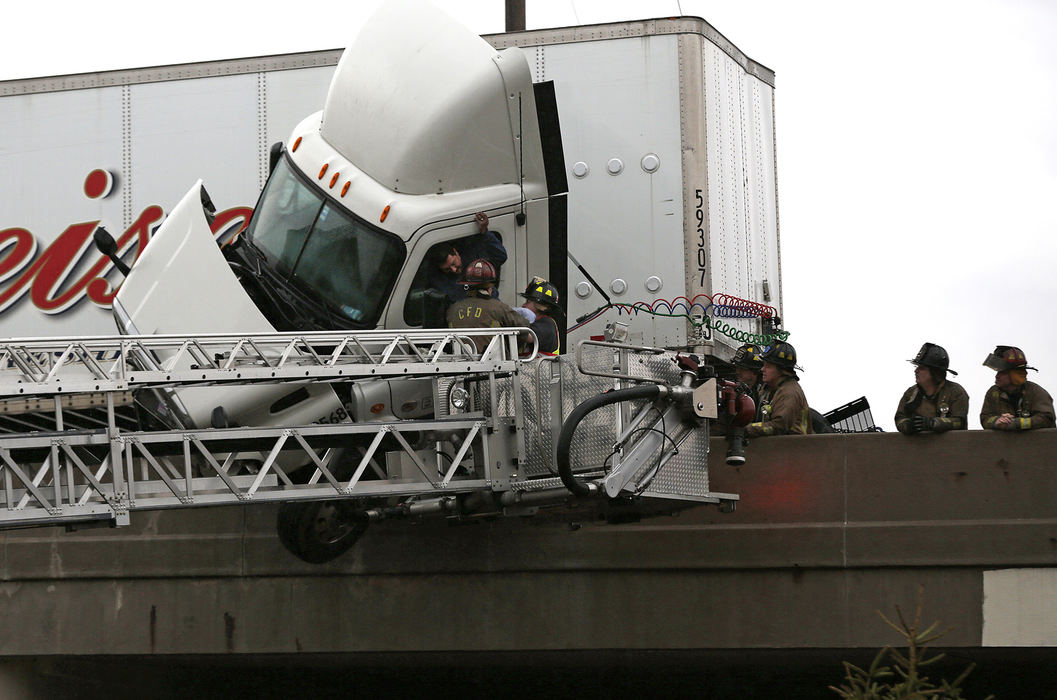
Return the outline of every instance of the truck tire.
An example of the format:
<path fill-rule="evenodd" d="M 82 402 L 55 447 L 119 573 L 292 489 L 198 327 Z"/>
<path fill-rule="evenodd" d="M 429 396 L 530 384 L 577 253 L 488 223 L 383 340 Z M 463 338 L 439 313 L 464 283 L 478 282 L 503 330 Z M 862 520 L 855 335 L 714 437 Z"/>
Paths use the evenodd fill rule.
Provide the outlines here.
<path fill-rule="evenodd" d="M 279 538 L 286 549 L 303 561 L 314 564 L 321 564 L 333 560 L 352 547 L 367 529 L 368 521 L 362 512 L 353 511 L 347 502 L 338 500 L 324 501 L 294 502 L 281 504 L 276 527 Z"/>

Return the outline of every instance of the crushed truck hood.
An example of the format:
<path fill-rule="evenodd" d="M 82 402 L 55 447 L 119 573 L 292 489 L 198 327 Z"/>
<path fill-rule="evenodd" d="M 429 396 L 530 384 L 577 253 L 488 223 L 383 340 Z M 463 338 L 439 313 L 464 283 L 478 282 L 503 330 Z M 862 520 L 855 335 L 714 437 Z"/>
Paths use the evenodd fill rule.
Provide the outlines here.
<path fill-rule="evenodd" d="M 117 295 L 117 301 L 133 321 L 140 334 L 174 333 L 234 333 L 271 332 L 275 330 L 248 297 L 220 252 L 201 205 L 202 183 L 200 179 L 172 210 L 135 263 Z"/>
<path fill-rule="evenodd" d="M 202 183 L 200 179 L 177 204 L 140 255 L 114 300 L 138 334 L 173 334 L 190 336 L 210 333 L 235 334 L 276 331 L 255 305 L 229 267 L 216 242 L 201 204 Z M 276 409 L 278 400 L 300 390 L 296 385 L 188 388 L 177 392 L 183 411 L 195 426 L 209 425 L 213 408 L 222 406 L 230 420 L 241 425 L 306 424 L 333 416 L 342 406 L 329 385 L 309 385 L 303 399 L 293 403 L 285 401 L 282 409 Z"/>

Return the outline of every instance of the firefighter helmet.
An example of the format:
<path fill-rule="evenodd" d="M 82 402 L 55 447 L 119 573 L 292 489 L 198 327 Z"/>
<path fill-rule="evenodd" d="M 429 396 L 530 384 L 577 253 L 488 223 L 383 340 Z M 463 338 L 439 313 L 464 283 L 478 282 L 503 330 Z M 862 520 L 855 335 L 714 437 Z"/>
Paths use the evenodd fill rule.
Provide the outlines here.
<path fill-rule="evenodd" d="M 733 357 L 732 364 L 736 367 L 751 370 L 758 371 L 762 368 L 763 362 L 761 358 L 762 351 L 759 346 L 751 344 L 744 344 L 738 348 Z"/>
<path fill-rule="evenodd" d="M 558 308 L 559 296 L 557 288 L 541 277 L 536 276 L 531 281 L 524 292 L 520 295 L 526 299 L 543 305 L 548 308 Z"/>
<path fill-rule="evenodd" d="M 1016 347 L 999 345 L 995 349 L 984 361 L 983 365 L 998 372 L 1016 369 L 1028 369 L 1037 370 L 1027 364 L 1026 356 L 1021 349 Z"/>
<path fill-rule="evenodd" d="M 465 268 L 461 283 L 467 289 L 478 289 L 490 284 L 494 284 L 497 280 L 497 274 L 495 266 L 489 261 L 485 259 L 476 259 Z"/>
<path fill-rule="evenodd" d="M 949 369 L 949 356 L 944 348 L 932 343 L 926 342 L 921 347 L 916 356 L 912 359 L 907 361 L 913 364 L 933 368 L 956 375 L 957 372 Z"/>
<path fill-rule="evenodd" d="M 797 361 L 795 348 L 787 342 L 779 341 L 770 346 L 767 351 L 763 353 L 760 359 L 764 363 L 770 363 L 784 369 L 792 370 L 799 369 L 796 365 Z"/>

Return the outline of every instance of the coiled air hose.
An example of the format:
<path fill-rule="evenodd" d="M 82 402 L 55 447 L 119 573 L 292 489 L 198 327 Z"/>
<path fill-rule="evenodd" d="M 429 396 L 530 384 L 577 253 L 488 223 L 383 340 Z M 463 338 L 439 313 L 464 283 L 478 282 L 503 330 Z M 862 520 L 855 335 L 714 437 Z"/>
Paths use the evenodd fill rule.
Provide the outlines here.
<path fill-rule="evenodd" d="M 570 414 L 564 423 L 558 438 L 556 460 L 559 475 L 563 484 L 573 494 L 579 496 L 591 495 L 592 491 L 586 483 L 578 479 L 573 473 L 569 455 L 573 436 L 580 422 L 591 412 L 611 404 L 639 399 L 655 399 L 661 394 L 662 386 L 655 384 L 645 384 L 638 386 L 612 391 L 594 396 L 578 405 Z"/>

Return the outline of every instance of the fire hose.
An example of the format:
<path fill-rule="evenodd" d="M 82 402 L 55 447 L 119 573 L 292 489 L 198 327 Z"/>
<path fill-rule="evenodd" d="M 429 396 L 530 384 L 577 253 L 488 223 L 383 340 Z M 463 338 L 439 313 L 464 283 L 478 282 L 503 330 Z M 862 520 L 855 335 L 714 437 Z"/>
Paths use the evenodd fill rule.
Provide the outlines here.
<path fill-rule="evenodd" d="M 573 436 L 581 421 L 590 413 L 600 408 L 617 403 L 640 399 L 654 399 L 671 391 L 668 387 L 656 384 L 648 384 L 639 386 L 611 391 L 591 397 L 577 406 L 570 414 L 564 423 L 558 438 L 556 460 L 559 475 L 562 482 L 571 493 L 578 496 L 590 496 L 594 491 L 590 485 L 576 477 L 572 470 L 570 459 L 570 452 Z"/>

